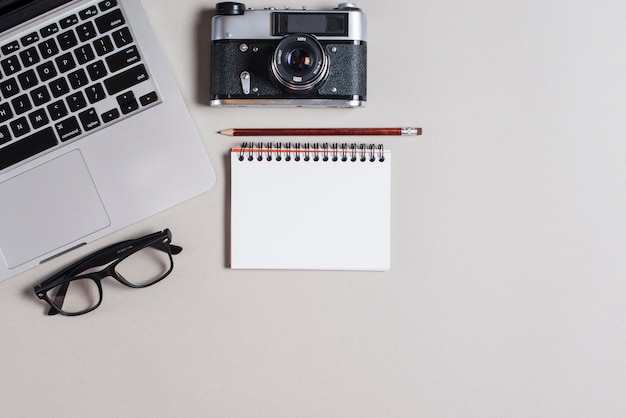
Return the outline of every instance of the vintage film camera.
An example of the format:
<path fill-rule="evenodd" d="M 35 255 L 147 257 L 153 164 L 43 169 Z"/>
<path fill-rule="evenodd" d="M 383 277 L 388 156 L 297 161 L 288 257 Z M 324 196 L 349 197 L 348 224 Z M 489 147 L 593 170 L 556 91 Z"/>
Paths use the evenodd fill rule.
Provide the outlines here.
<path fill-rule="evenodd" d="M 336 9 L 326 11 L 296 10 L 267 8 L 261 10 L 247 9 L 243 3 L 224 2 L 216 4 L 216 13 L 212 21 L 210 106 L 268 106 L 339 107 L 362 107 L 366 100 L 366 22 L 364 13 L 352 3 L 340 3 Z"/>

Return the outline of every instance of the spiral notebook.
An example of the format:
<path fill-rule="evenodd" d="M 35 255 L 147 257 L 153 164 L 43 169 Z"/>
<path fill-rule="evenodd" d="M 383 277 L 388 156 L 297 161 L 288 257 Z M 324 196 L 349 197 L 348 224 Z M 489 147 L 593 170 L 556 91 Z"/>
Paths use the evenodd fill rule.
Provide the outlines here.
<path fill-rule="evenodd" d="M 245 144 L 231 150 L 231 269 L 383 270 L 390 269 L 390 203 L 391 153 L 380 145 L 352 144 Z"/>

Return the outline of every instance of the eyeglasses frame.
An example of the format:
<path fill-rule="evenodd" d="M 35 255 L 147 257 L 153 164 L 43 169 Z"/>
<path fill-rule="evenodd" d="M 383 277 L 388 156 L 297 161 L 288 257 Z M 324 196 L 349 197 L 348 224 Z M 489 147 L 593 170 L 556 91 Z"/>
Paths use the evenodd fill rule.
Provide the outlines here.
<path fill-rule="evenodd" d="M 47 314 L 52 315 L 61 314 L 67 316 L 77 316 L 93 311 L 102 304 L 103 294 L 101 280 L 107 277 L 111 277 L 126 286 L 133 288 L 143 288 L 151 286 L 161 281 L 172 272 L 174 264 L 172 255 L 178 254 L 182 251 L 182 247 L 171 244 L 172 236 L 170 229 L 165 230 L 134 239 L 123 241 L 106 247 L 87 256 L 58 272 L 33 288 L 38 298 L 47 302 L 51 307 Z M 118 264 L 130 256 L 141 250 L 150 246 L 167 253 L 170 260 L 170 267 L 168 271 L 155 281 L 140 285 L 132 284 L 122 277 L 115 269 Z M 96 283 L 99 293 L 99 300 L 97 305 L 76 313 L 63 311 L 62 306 L 65 294 L 71 282 L 79 279 L 91 279 Z M 48 296 L 47 292 L 61 285 L 62 287 L 52 301 Z M 102 270 L 79 274 L 93 268 L 106 265 Z"/>

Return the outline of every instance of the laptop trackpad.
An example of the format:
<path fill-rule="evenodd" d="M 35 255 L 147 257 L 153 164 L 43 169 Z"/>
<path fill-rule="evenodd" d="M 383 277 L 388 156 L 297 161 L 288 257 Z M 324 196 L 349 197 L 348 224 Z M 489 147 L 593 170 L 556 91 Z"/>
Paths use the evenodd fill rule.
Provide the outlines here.
<path fill-rule="evenodd" d="M 13 268 L 51 252 L 110 225 L 110 221 L 81 153 L 79 150 L 75 150 L 1 183 L 0 194 L 3 198 L 0 219 L 0 252 L 9 268 Z"/>

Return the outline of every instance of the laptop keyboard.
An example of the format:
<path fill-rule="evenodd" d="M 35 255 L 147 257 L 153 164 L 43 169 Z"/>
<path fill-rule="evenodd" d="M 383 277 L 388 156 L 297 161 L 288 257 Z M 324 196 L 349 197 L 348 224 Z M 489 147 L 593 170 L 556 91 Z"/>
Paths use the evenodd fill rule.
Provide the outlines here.
<path fill-rule="evenodd" d="M 54 21 L 44 23 L 11 40 L 0 42 L 0 171 L 50 149 L 81 138 L 135 114 L 160 101 L 156 86 L 145 65 L 123 13 L 116 0 L 107 0 L 93 3 Z"/>

